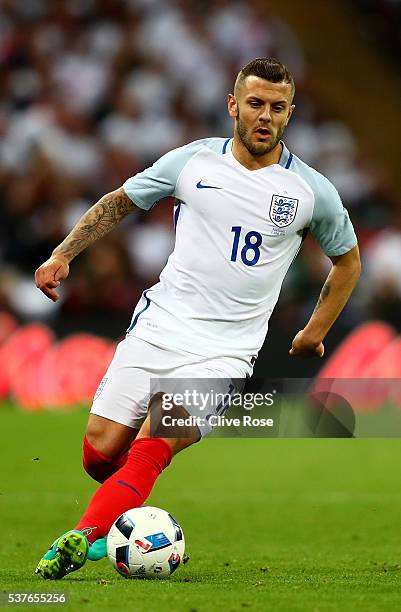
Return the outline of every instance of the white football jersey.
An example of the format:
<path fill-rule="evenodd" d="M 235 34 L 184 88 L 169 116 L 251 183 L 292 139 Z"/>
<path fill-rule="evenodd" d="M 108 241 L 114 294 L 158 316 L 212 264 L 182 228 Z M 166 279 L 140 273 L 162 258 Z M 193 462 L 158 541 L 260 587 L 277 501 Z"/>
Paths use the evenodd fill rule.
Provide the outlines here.
<path fill-rule="evenodd" d="M 277 301 L 284 277 L 299 249 L 308 229 L 315 235 L 325 253 L 330 256 L 342 255 L 358 244 L 352 225 L 335 188 L 325 177 L 294 156 L 284 145 L 280 162 L 251 172 L 237 161 L 231 151 L 232 139 L 210 138 L 191 143 L 167 153 L 151 167 L 129 179 L 122 186 L 135 205 L 147 210 L 165 196 L 176 197 L 174 216 L 176 228 L 175 248 L 160 276 L 160 282 L 145 291 L 134 312 L 128 332 L 161 347 L 179 349 L 207 358 L 237 357 L 250 366 L 264 342 L 270 316 Z"/>

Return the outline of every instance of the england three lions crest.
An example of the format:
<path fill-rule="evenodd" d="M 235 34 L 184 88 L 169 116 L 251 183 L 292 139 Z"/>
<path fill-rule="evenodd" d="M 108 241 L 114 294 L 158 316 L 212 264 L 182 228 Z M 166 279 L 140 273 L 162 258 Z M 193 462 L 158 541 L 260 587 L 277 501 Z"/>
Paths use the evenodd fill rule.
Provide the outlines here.
<path fill-rule="evenodd" d="M 299 200 L 279 195 L 273 195 L 272 197 L 269 214 L 271 220 L 277 227 L 285 227 L 290 225 L 294 221 L 296 214 Z"/>

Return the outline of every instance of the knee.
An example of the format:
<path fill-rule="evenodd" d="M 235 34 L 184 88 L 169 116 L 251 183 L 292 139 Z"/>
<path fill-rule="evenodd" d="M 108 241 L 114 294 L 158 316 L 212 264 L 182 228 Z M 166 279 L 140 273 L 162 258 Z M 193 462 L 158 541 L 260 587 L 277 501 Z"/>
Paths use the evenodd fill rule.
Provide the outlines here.
<path fill-rule="evenodd" d="M 87 426 L 85 434 L 90 445 L 99 453 L 112 460 L 117 458 L 128 450 L 133 439 L 135 438 L 137 431 L 127 426 L 117 423 L 96 415 L 91 414 Z"/>
<path fill-rule="evenodd" d="M 139 434 L 138 438 L 148 437 L 149 438 L 161 438 L 170 448 L 173 456 L 200 440 L 201 436 L 200 430 L 196 424 L 182 425 L 181 422 L 187 420 L 190 415 L 184 407 L 175 405 L 169 411 L 169 423 L 164 423 L 163 417 L 165 413 L 160 401 L 157 399 L 151 403 L 149 410 L 150 414 L 145 421 Z"/>
<path fill-rule="evenodd" d="M 123 466 L 126 460 L 129 447 L 132 440 L 138 431 L 126 426 L 109 420 L 91 413 L 88 423 L 84 440 L 83 451 L 83 464 L 84 468 L 90 476 L 99 482 L 103 482 L 115 472 Z"/>
<path fill-rule="evenodd" d="M 89 448 L 95 449 L 99 454 L 107 456 L 110 454 L 107 446 L 107 431 L 105 431 L 105 428 L 102 423 L 98 423 L 97 421 L 90 418 L 87 426 L 84 438 L 84 455 L 85 453 L 85 448 L 89 456 L 90 452 Z"/>

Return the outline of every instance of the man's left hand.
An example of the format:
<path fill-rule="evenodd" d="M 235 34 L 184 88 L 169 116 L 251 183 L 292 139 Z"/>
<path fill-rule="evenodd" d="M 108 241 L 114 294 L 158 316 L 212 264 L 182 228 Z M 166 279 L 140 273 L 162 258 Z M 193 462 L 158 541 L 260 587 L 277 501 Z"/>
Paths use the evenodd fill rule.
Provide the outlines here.
<path fill-rule="evenodd" d="M 300 330 L 296 335 L 292 343 L 292 346 L 289 352 L 290 356 L 295 356 L 303 358 L 312 357 L 316 357 L 322 358 L 324 354 L 324 346 L 321 341 L 317 341 L 311 338 L 304 330 Z"/>

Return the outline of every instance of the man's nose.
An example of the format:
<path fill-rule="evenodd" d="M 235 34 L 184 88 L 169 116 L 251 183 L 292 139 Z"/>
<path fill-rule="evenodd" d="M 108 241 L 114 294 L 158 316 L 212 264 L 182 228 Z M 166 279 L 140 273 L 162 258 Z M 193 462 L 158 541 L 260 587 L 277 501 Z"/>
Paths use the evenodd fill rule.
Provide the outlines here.
<path fill-rule="evenodd" d="M 265 105 L 260 115 L 259 116 L 259 121 L 261 122 L 265 122 L 270 123 L 271 121 L 270 107 L 267 105 Z"/>

